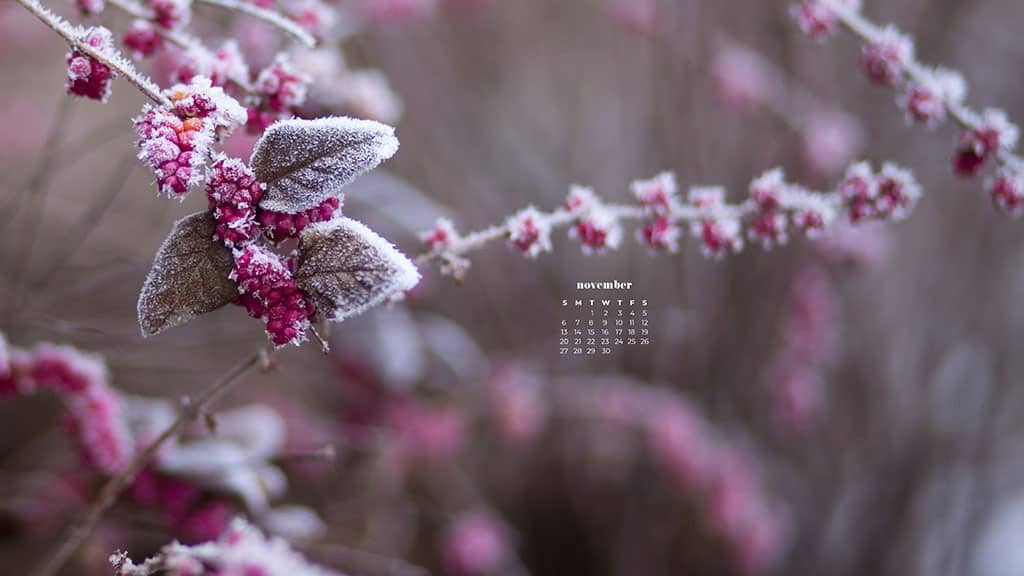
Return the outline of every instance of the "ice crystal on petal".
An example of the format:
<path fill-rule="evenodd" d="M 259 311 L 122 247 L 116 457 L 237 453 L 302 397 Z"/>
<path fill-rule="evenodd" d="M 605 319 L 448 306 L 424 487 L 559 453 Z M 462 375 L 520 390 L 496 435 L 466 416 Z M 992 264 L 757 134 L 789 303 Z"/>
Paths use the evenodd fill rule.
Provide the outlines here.
<path fill-rule="evenodd" d="M 188 321 L 200 315 L 217 309 L 233 301 L 237 295 L 236 285 L 227 277 L 232 269 L 232 258 L 229 250 L 214 240 L 215 223 L 210 212 L 201 212 L 186 217 L 178 221 L 158 251 L 153 266 L 142 289 L 138 304 L 138 316 L 143 335 L 151 336 L 165 329 Z"/>
<path fill-rule="evenodd" d="M 293 213 L 317 207 L 328 197 L 339 196 L 341 188 L 395 154 L 398 148 L 398 141 L 391 127 L 373 121 L 339 117 L 312 120 L 292 120 L 280 121 L 269 127 L 254 149 L 250 163 L 259 180 L 268 185 L 260 208 L 280 212 Z"/>
<path fill-rule="evenodd" d="M 309 294 L 320 310 L 330 320 L 341 321 L 413 288 L 420 279 L 419 271 L 409 259 L 390 243 L 359 222 L 346 218 L 337 218 L 331 221 L 309 225 L 301 234 L 299 254 L 295 268 L 295 276 L 300 287 Z"/>

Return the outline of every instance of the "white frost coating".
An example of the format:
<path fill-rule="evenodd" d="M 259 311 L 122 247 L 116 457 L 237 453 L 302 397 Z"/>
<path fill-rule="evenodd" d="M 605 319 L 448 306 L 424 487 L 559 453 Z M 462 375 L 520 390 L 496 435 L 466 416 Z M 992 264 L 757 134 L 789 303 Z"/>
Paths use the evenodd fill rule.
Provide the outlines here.
<path fill-rule="evenodd" d="M 332 220 L 311 225 L 304 230 L 301 237 L 299 262 L 295 275 L 300 287 L 312 297 L 321 311 L 329 320 L 340 321 L 360 313 L 416 286 L 420 279 L 420 274 L 413 262 L 393 245 L 361 223 L 348 218 L 337 218 Z"/>
<path fill-rule="evenodd" d="M 291 549 L 285 541 L 277 538 L 268 538 L 242 519 L 235 519 L 218 540 L 194 546 L 186 546 L 175 542 L 163 547 L 158 555 L 137 566 L 125 554 L 112 555 L 110 560 L 119 576 L 134 576 L 165 571 L 184 573 L 207 574 L 206 567 L 219 574 L 236 574 L 257 572 L 266 576 L 335 576 L 335 573 L 309 563 L 300 555 Z"/>
<path fill-rule="evenodd" d="M 322 536 L 326 531 L 326 525 L 316 513 L 308 507 L 292 505 L 293 506 L 284 506 L 267 511 L 259 520 L 260 524 L 269 532 L 293 542 L 300 541 L 312 541 Z"/>
<path fill-rule="evenodd" d="M 250 163 L 258 179 L 267 185 L 260 207 L 267 210 L 290 213 L 311 209 L 321 204 L 327 198 L 340 195 L 340 189 L 394 155 L 400 145 L 392 127 L 374 121 L 340 117 L 330 117 L 313 120 L 292 119 L 277 122 L 270 126 L 255 146 Z"/>

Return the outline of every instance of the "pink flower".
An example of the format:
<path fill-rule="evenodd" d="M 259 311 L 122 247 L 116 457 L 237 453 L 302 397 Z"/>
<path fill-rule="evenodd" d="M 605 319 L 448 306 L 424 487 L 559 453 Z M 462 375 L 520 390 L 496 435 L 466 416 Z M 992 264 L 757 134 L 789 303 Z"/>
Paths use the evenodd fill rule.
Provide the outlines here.
<path fill-rule="evenodd" d="M 278 242 L 288 238 L 295 238 L 310 224 L 331 220 L 339 210 L 341 202 L 336 196 L 326 199 L 318 206 L 302 212 L 291 214 L 262 210 L 258 212 L 257 219 L 267 238 L 273 241 Z"/>
<path fill-rule="evenodd" d="M 846 207 L 850 221 L 856 223 L 864 219 L 875 217 L 875 201 L 878 196 L 878 186 L 872 169 L 868 163 L 860 162 L 849 167 L 845 176 L 838 186 L 838 192 Z"/>
<path fill-rule="evenodd" d="M 456 519 L 448 529 L 444 537 L 443 552 L 445 571 L 452 576 L 483 576 L 496 573 L 505 562 L 509 553 L 509 544 L 504 526 L 490 512 L 480 511 L 466 512 Z"/>
<path fill-rule="evenodd" d="M 25 375 L 31 381 L 34 389 L 50 389 L 64 395 L 72 395 L 105 387 L 109 377 L 106 366 L 101 357 L 82 353 L 76 349 L 68 346 L 58 346 L 44 343 L 36 346 L 31 353 L 31 366 Z"/>
<path fill-rule="evenodd" d="M 150 6 L 154 14 L 154 21 L 163 28 L 171 30 L 179 30 L 185 27 L 191 18 L 191 0 L 150 0 Z"/>
<path fill-rule="evenodd" d="M 730 45 L 716 52 L 712 65 L 712 73 L 718 93 L 727 104 L 739 107 L 761 106 L 769 102 L 780 90 L 779 79 L 774 70 L 762 60 L 759 55 L 748 49 Z"/>
<path fill-rule="evenodd" d="M 113 70 L 107 65 L 73 48 L 66 54 L 67 72 L 66 90 L 69 94 L 106 102 L 111 93 L 111 86 L 114 75 Z M 83 42 L 104 55 L 112 57 L 115 52 L 111 35 L 107 28 L 88 28 L 82 35 Z"/>
<path fill-rule="evenodd" d="M 961 106 L 966 93 L 966 84 L 962 76 L 958 72 L 942 69 L 937 69 L 930 72 L 926 72 L 923 80 L 919 83 L 911 83 L 899 100 L 900 105 L 905 108 L 909 120 L 924 124 L 929 127 L 934 127 L 946 118 L 948 106 Z"/>
<path fill-rule="evenodd" d="M 877 178 L 878 196 L 875 202 L 875 212 L 878 217 L 894 220 L 900 220 L 906 218 L 919 199 L 922 193 L 921 187 L 910 172 L 895 165 L 886 163 Z"/>
<path fill-rule="evenodd" d="M 207 182 L 207 194 L 216 224 L 215 237 L 230 247 L 241 244 L 253 238 L 256 233 L 256 207 L 262 196 L 262 187 L 246 163 L 238 159 L 221 158 L 212 165 Z"/>
<path fill-rule="evenodd" d="M 509 218 L 506 224 L 509 236 L 509 244 L 523 254 L 531 258 L 535 258 L 542 252 L 551 252 L 550 232 L 551 226 L 547 219 L 535 208 L 531 206 L 521 211 Z"/>
<path fill-rule="evenodd" d="M 281 53 L 271 65 L 261 71 L 254 84 L 254 88 L 265 96 L 265 103 L 273 112 L 284 112 L 302 104 L 305 100 L 307 92 L 307 87 L 311 79 L 296 68 L 287 55 Z"/>
<path fill-rule="evenodd" d="M 1024 211 L 1024 178 L 1021 173 L 1008 169 L 1002 169 L 996 177 L 989 182 L 988 188 L 995 205 L 1014 217 L 1020 216 Z"/>
<path fill-rule="evenodd" d="M 664 216 L 675 212 L 679 209 L 678 188 L 675 176 L 672 172 L 663 172 L 651 179 L 634 181 L 630 186 L 632 192 L 642 207 L 653 215 Z"/>
<path fill-rule="evenodd" d="M 879 37 L 862 48 L 860 63 L 864 72 L 873 83 L 888 86 L 894 86 L 899 79 L 905 65 L 913 59 L 914 44 L 912 40 L 894 28 L 888 27 L 882 31 Z"/>
<path fill-rule="evenodd" d="M 985 162 L 1002 148 L 1011 148 L 1016 145 L 1019 134 L 1018 128 L 1009 122 L 1004 112 L 1000 110 L 989 109 L 984 112 L 981 117 L 976 119 L 977 127 L 965 131 L 961 136 L 954 160 L 954 169 L 956 173 L 965 176 L 972 176 L 978 172 Z"/>
<path fill-rule="evenodd" d="M 566 209 L 576 216 L 575 221 L 569 232 L 569 236 L 580 241 L 585 254 L 599 253 L 609 249 L 616 249 L 621 242 L 622 230 L 615 213 L 601 203 L 594 193 L 592 189 L 578 186 L 572 186 L 566 204 Z"/>
<path fill-rule="evenodd" d="M 188 512 L 178 524 L 178 528 L 184 535 L 187 542 L 199 543 L 214 540 L 225 530 L 236 513 L 231 505 L 224 500 L 216 499 Z"/>
<path fill-rule="evenodd" d="M 639 238 L 647 247 L 656 252 L 666 252 L 673 253 L 678 250 L 678 241 L 681 234 L 679 227 L 668 217 L 657 217 L 644 223 L 642 227 L 639 231 Z"/>
<path fill-rule="evenodd" d="M 143 20 L 135 20 L 129 30 L 125 32 L 122 40 L 125 46 L 131 53 L 137 57 L 147 57 L 152 55 L 162 46 L 162 37 L 157 33 L 156 29 L 149 21 Z"/>
<path fill-rule="evenodd" d="M 445 250 L 451 247 L 453 243 L 459 240 L 460 236 L 454 227 L 452 221 L 446 218 L 439 218 L 433 228 L 421 234 L 420 238 L 427 247 L 431 250 Z"/>
<path fill-rule="evenodd" d="M 403 398 L 390 405 L 389 416 L 393 427 L 398 431 L 401 444 L 407 457 L 429 461 L 445 461 L 454 458 L 462 448 L 465 438 L 465 423 L 461 413 L 454 408 L 443 406 L 430 406 L 419 402 L 411 398 Z"/>
<path fill-rule="evenodd" d="M 251 316 L 264 319 L 266 323 L 265 329 L 272 342 L 278 347 L 291 343 L 299 345 L 304 339 L 317 309 L 298 287 L 289 269 L 278 255 L 257 245 L 250 244 L 234 252 L 235 262 L 230 278 L 238 282 L 240 295 L 237 303 L 246 307 Z"/>
<path fill-rule="evenodd" d="M 111 475 L 121 472 L 128 464 L 133 454 L 133 443 L 123 416 L 120 396 L 104 384 L 64 397 L 68 412 L 66 423 L 70 433 L 78 445 L 80 455 L 85 463 L 106 474 Z"/>

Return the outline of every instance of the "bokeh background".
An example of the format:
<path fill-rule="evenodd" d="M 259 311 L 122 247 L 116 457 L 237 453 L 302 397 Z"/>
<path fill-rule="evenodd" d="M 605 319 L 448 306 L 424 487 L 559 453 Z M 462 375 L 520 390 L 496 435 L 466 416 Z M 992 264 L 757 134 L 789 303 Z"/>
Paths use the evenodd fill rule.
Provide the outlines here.
<path fill-rule="evenodd" d="M 809 186 L 826 188 L 852 159 L 901 163 L 914 171 L 926 193 L 909 221 L 843 233 L 819 243 L 798 240 L 768 253 L 755 246 L 723 261 L 707 260 L 691 240 L 676 255 L 651 255 L 630 236 L 615 253 L 587 256 L 560 231 L 553 252 L 530 261 L 499 243 L 471 255 L 473 266 L 461 286 L 425 266 L 423 283 L 405 302 L 332 327 L 330 355 L 311 344 L 279 354 L 275 371 L 246 379 L 220 407 L 262 401 L 287 420 L 290 449 L 279 456 L 290 486 L 277 500 L 307 504 L 319 513 L 327 532 L 304 550 L 324 564 L 352 574 L 473 573 L 554 575 L 781 574 L 1008 575 L 1024 573 L 1024 530 L 1024 357 L 1017 351 L 1024 338 L 1024 228 L 992 206 L 979 181 L 958 180 L 949 167 L 956 132 L 949 124 L 933 132 L 908 126 L 890 91 L 869 86 L 857 69 L 858 44 L 846 34 L 820 46 L 798 34 L 785 1 L 446 0 L 431 8 L 369 22 L 340 43 L 347 63 L 380 70 L 402 102 L 399 155 L 351 187 L 343 208 L 413 255 L 424 251 L 417 234 L 445 215 L 464 232 L 496 223 L 526 205 L 559 206 L 571 182 L 593 186 L 604 199 L 627 201 L 629 182 L 673 169 L 682 187 L 719 183 L 739 200 L 751 179 L 775 165 Z M 206 207 L 202 193 L 179 203 L 156 198 L 150 173 L 135 159 L 131 123 L 144 99 L 122 81 L 107 105 L 65 98 L 62 42 L 12 1 L 0 4 L 0 327 L 12 343 L 65 342 L 105 357 L 117 389 L 171 400 L 201 389 L 266 340 L 258 323 L 231 306 L 145 341 L 139 334 L 134 303 L 156 249 L 176 218 Z M 53 399 L 35 397 L 0 403 L 0 565 L 19 574 L 48 551 L 93 484 L 61 500 L 76 466 Z M 1024 55 L 1018 41 L 1024 5 L 1010 0 L 865 0 L 865 14 L 914 34 L 921 59 L 962 70 L 970 83 L 969 102 L 1024 118 Z M 559 357 L 556 319 L 578 280 L 633 281 L 635 294 L 650 300 L 653 343 L 604 357 Z M 120 504 L 66 573 L 103 575 L 105 556 L 118 547 L 140 557 L 181 534 L 127 502 Z M 219 11 L 198 7 L 199 34 L 253 39 L 272 47 L 279 36 Z M 301 455 L 331 445 L 333 461 Z M 106 15 L 104 21 L 121 31 L 128 21 Z"/>

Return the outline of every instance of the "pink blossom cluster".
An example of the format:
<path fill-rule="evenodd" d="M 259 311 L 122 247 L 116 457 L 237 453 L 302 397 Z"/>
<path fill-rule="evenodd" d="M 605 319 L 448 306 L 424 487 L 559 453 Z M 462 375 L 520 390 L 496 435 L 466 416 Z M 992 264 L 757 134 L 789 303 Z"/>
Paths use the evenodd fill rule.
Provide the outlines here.
<path fill-rule="evenodd" d="M 65 418 L 66 429 L 74 440 L 83 462 L 91 468 L 105 474 L 115 474 L 126 467 L 133 452 L 133 442 L 122 417 L 122 408 L 119 396 L 108 384 L 109 376 L 104 362 L 100 357 L 83 353 L 74 348 L 42 343 L 28 350 L 9 346 L 0 334 L 0 396 L 31 394 L 40 391 L 51 391 L 61 398 L 67 410 Z"/>
<path fill-rule="evenodd" d="M 158 192 L 173 198 L 183 199 L 191 189 L 205 181 L 207 167 L 213 159 L 213 144 L 243 122 L 245 118 L 244 109 L 220 87 L 212 86 L 209 78 L 197 77 L 188 85 L 180 84 L 166 91 L 169 101 L 167 106 L 145 105 L 141 116 L 134 120 L 139 137 L 138 146 L 140 159 L 152 168 L 157 178 Z"/>
<path fill-rule="evenodd" d="M 808 430 L 822 409 L 823 377 L 822 372 L 834 355 L 837 338 L 837 310 L 836 296 L 825 271 L 816 266 L 808 265 L 799 271 L 794 279 L 783 313 L 780 345 L 767 369 L 766 386 L 775 406 L 780 422 L 791 431 L 800 433 Z"/>
<path fill-rule="evenodd" d="M 264 190 L 247 164 L 241 159 L 220 157 L 212 166 L 207 183 L 207 195 L 216 224 L 215 237 L 229 247 L 241 245 L 250 240 L 257 234 L 256 214 Z"/>
<path fill-rule="evenodd" d="M 137 565 L 124 554 L 111 555 L 110 560 L 117 576 L 143 576 L 156 573 L 177 576 L 335 576 L 335 573 L 310 563 L 281 539 L 267 537 L 258 530 L 241 519 L 233 519 L 216 540 L 192 546 L 188 546 L 175 542 L 164 546 L 157 555 Z"/>
<path fill-rule="evenodd" d="M 905 111 L 909 121 L 933 128 L 949 117 L 963 127 L 952 162 L 954 172 L 965 177 L 976 176 L 986 164 L 999 163 L 997 175 L 987 181 L 987 188 L 996 206 L 1015 216 L 1021 214 L 1024 197 L 1020 183 L 1024 174 L 1024 160 L 1014 153 L 1019 139 L 1019 128 L 1010 122 L 1003 110 L 991 109 L 978 112 L 965 106 L 967 88 L 961 73 L 947 69 L 927 67 L 916 60 L 913 40 L 892 26 L 878 26 L 861 15 L 859 2 L 842 2 L 838 0 L 806 0 L 792 10 L 800 30 L 819 40 L 829 37 L 841 22 L 863 40 L 860 62 L 862 70 L 872 83 L 897 90 L 897 102 Z"/>
<path fill-rule="evenodd" d="M 149 8 L 152 10 L 154 22 L 164 29 L 171 30 L 180 30 L 187 26 L 191 19 L 192 11 L 192 0 L 148 0 Z"/>
<path fill-rule="evenodd" d="M 760 573 L 769 568 L 780 556 L 784 542 L 784 521 L 763 490 L 759 469 L 752 457 L 744 448 L 715 431 L 696 407 L 680 397 L 664 397 L 652 392 L 636 399 L 642 426 L 646 429 L 653 456 L 682 492 L 697 499 L 707 527 L 717 533 L 733 549 L 735 565 L 746 573 Z"/>
<path fill-rule="evenodd" d="M 443 538 L 442 555 L 446 574 L 453 576 L 485 576 L 498 574 L 510 556 L 510 545 L 507 529 L 493 513 L 483 510 L 471 510 L 461 514 L 453 520 L 446 530 Z"/>
<path fill-rule="evenodd" d="M 255 243 L 251 243 L 234 251 L 234 268 L 229 277 L 237 282 L 240 294 L 236 302 L 245 307 L 251 317 L 264 320 L 266 332 L 276 346 L 303 342 L 311 320 L 315 316 L 316 308 L 298 286 L 288 265 L 281 256 Z"/>
<path fill-rule="evenodd" d="M 579 240 L 586 255 L 616 248 L 621 244 L 623 220 L 638 220 L 642 222 L 636 234 L 638 241 L 653 252 L 676 252 L 682 232 L 680 224 L 688 222 L 690 235 L 699 241 L 703 254 L 715 259 L 743 250 L 747 238 L 768 249 L 785 243 L 794 232 L 815 238 L 838 222 L 893 221 L 907 217 L 923 193 L 911 172 L 888 163 L 877 174 L 866 162 L 850 165 L 844 178 L 835 189 L 827 192 L 814 192 L 786 181 L 781 169 L 770 170 L 751 182 L 747 200 L 738 204 L 727 203 L 725 188 L 692 186 L 685 201 L 680 199 L 675 174 L 664 172 L 651 179 L 635 181 L 631 186 L 636 205 L 613 205 L 602 202 L 590 187 L 572 186 L 564 206 L 547 214 L 531 206 L 512 216 L 503 225 L 462 236 L 448 219 L 442 219 L 420 237 L 434 255 L 446 263 L 441 272 L 463 272 L 469 266 L 463 255 L 494 239 L 505 237 L 511 247 L 530 258 L 551 250 L 550 232 L 557 226 L 569 226 L 569 237 Z"/>
<path fill-rule="evenodd" d="M 237 42 L 233 40 L 227 40 L 216 51 L 197 44 L 186 50 L 173 55 L 171 77 L 181 83 L 190 83 L 196 76 L 206 76 L 214 86 L 228 87 L 233 84 L 237 86 L 247 86 L 250 80 L 250 70 L 240 49 Z"/>
<path fill-rule="evenodd" d="M 253 86 L 255 99 L 248 109 L 248 130 L 253 133 L 260 133 L 276 120 L 291 117 L 296 109 L 305 102 L 309 83 L 312 79 L 297 68 L 286 54 L 279 54 L 272 63 L 260 72 Z"/>
<path fill-rule="evenodd" d="M 115 74 L 109 65 L 73 47 L 66 55 L 67 73 L 66 89 L 68 94 L 106 102 L 111 93 L 111 85 Z M 108 57 L 115 57 L 112 37 L 110 31 L 105 28 L 99 27 L 78 31 L 83 43 Z"/>
<path fill-rule="evenodd" d="M 163 38 L 159 33 L 157 27 L 151 22 L 147 20 L 136 19 L 122 37 L 122 43 L 134 57 L 138 58 L 151 56 L 157 52 L 163 45 Z"/>
<path fill-rule="evenodd" d="M 166 474 L 148 467 L 141 470 L 135 477 L 126 494 L 132 503 L 155 510 L 175 534 L 179 534 L 188 542 L 203 542 L 215 539 L 226 529 L 235 512 L 234 507 L 227 501 L 221 497 L 206 493 L 202 488 L 189 479 Z"/>

